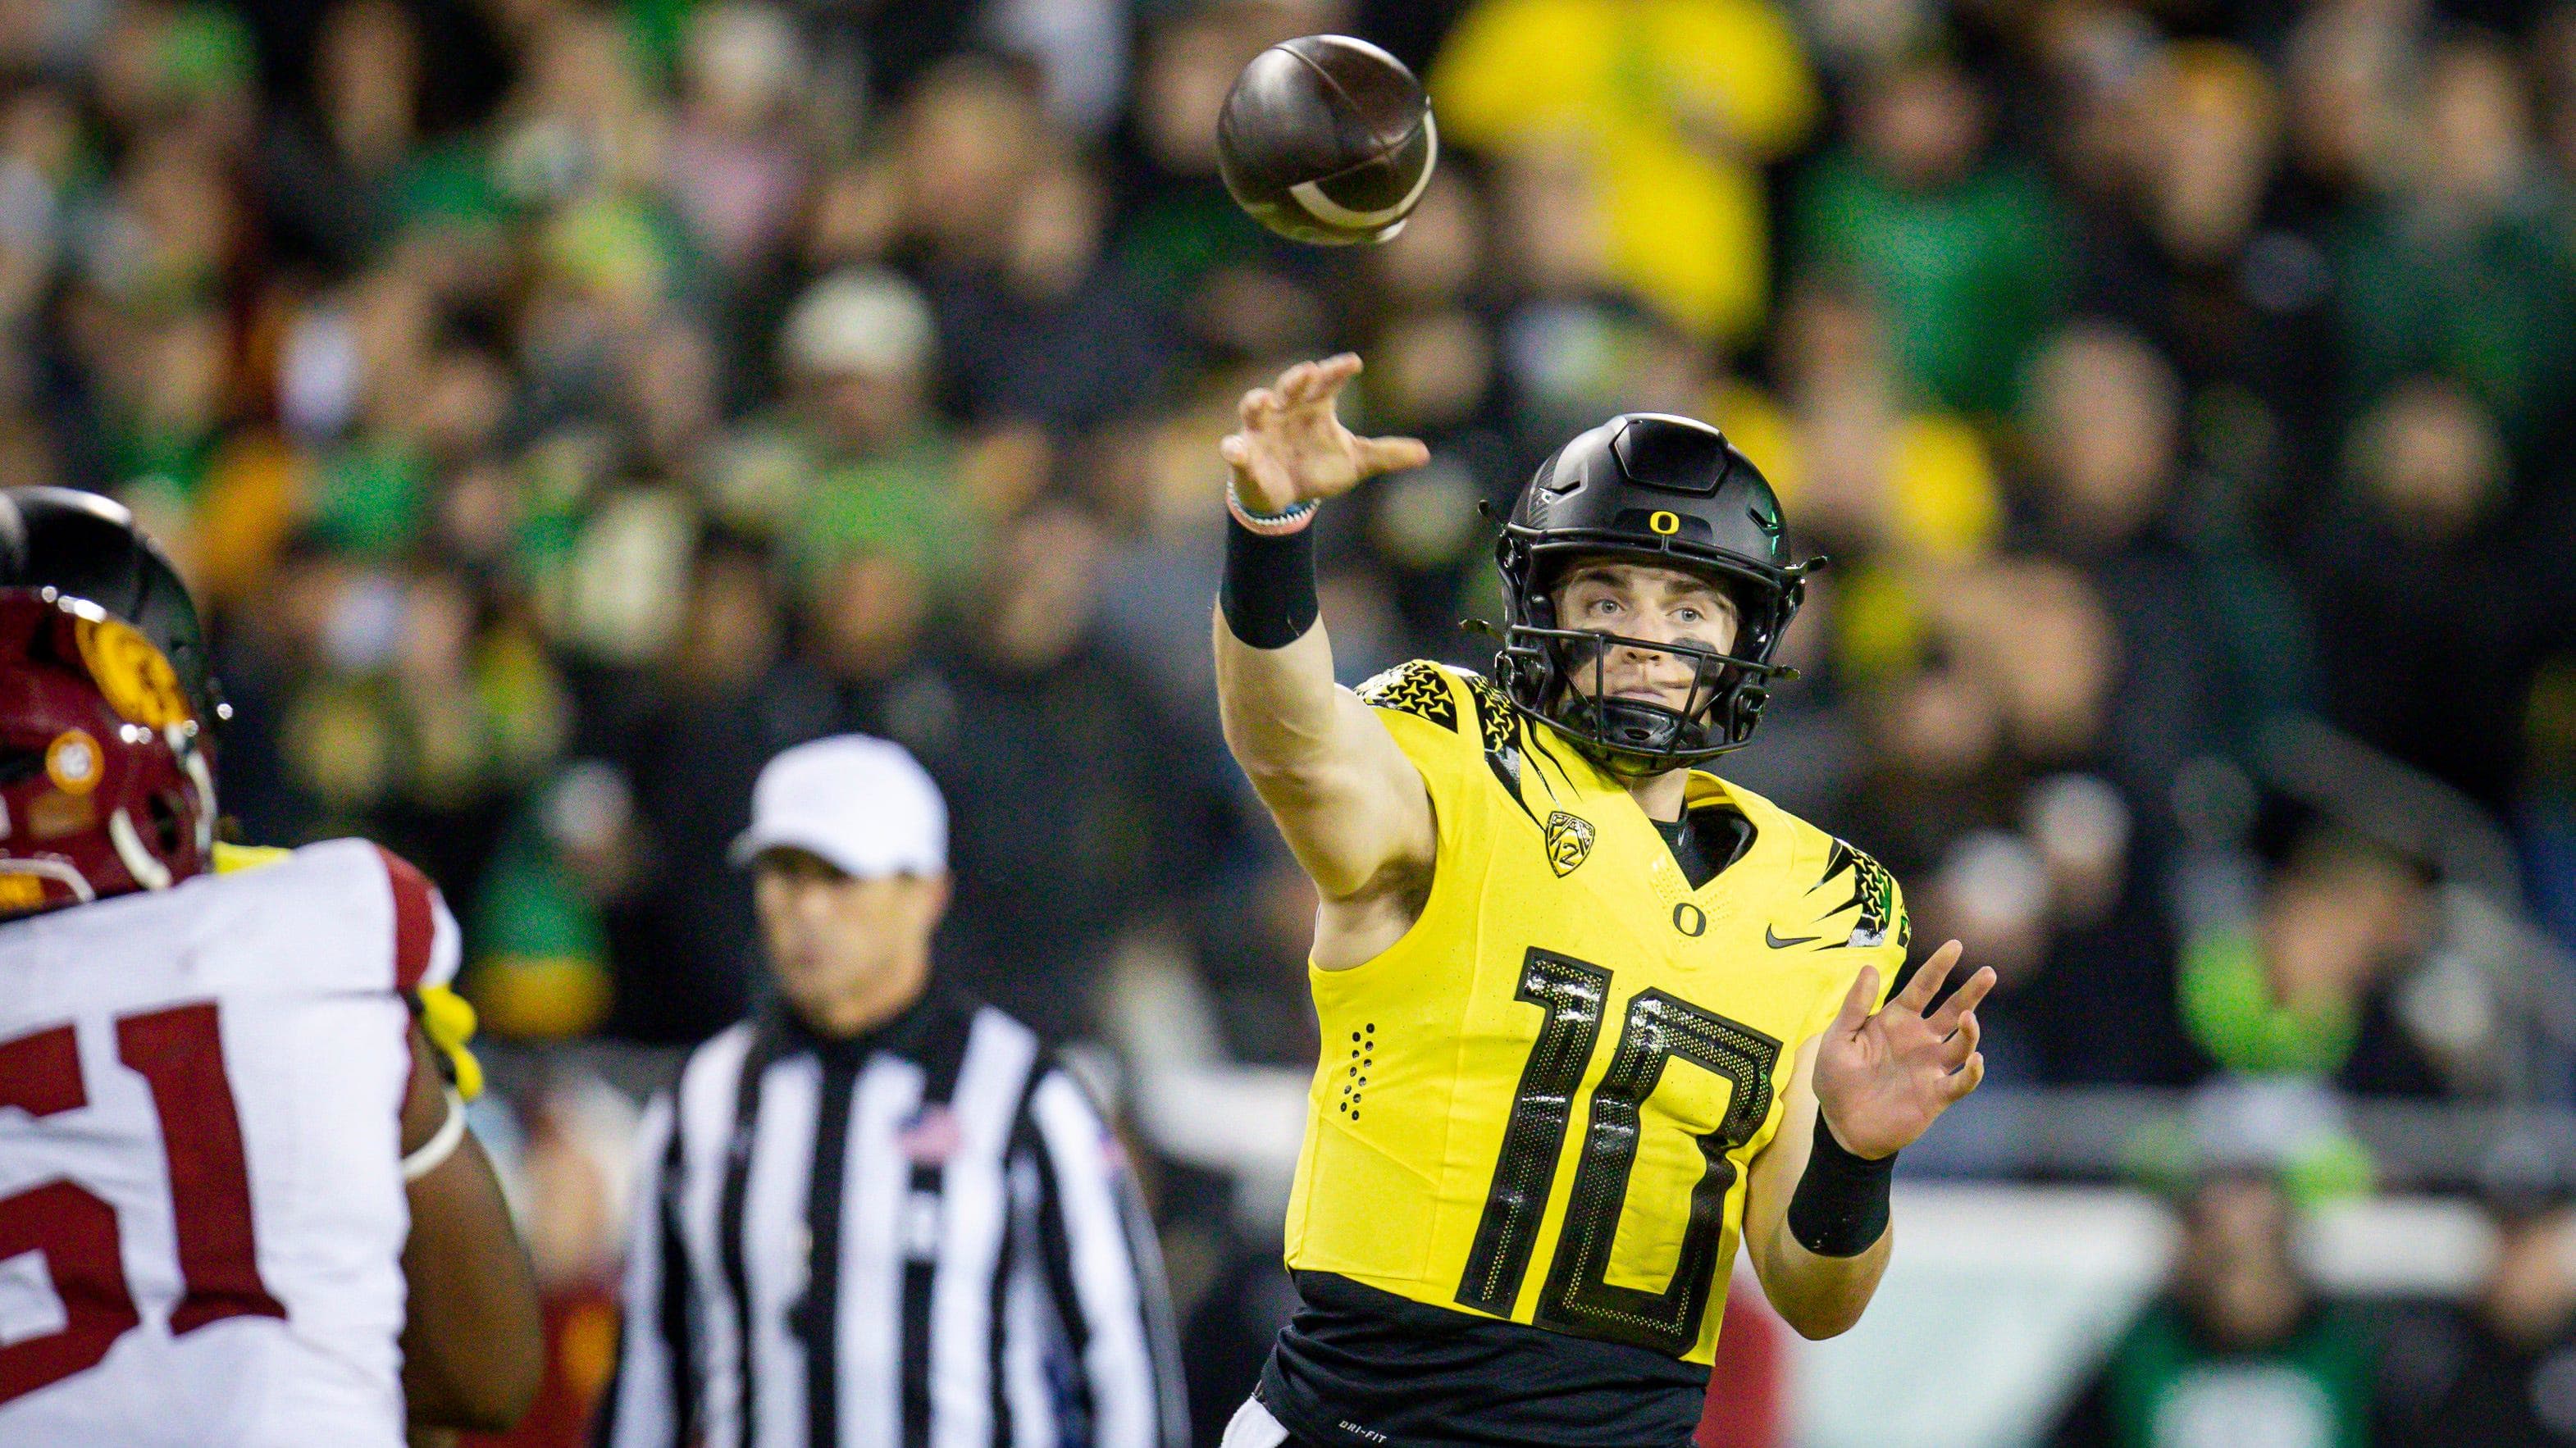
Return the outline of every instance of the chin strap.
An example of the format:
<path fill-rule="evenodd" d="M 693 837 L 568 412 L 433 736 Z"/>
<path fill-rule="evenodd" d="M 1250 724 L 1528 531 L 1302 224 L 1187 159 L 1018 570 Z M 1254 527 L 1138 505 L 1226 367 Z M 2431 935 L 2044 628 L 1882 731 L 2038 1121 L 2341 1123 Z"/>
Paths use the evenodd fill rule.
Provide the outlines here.
<path fill-rule="evenodd" d="M 0 862 L 0 876 L 29 876 L 56 881 L 71 891 L 77 903 L 90 903 L 97 898 L 95 890 L 80 871 L 65 861 L 42 858 L 19 858 Z"/>

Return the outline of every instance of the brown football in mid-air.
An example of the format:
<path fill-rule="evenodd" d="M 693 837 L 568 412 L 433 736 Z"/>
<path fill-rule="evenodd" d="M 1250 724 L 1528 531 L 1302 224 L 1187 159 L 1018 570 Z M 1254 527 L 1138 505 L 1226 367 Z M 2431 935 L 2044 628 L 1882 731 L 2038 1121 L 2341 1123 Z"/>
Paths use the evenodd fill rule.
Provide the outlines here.
<path fill-rule="evenodd" d="M 1398 233 L 1431 177 L 1439 148 L 1431 109 L 1421 84 L 1398 59 L 1368 42 L 1340 35 L 1310 35 L 1267 48 L 1242 71 L 1226 99 L 1218 129 L 1221 174 L 1234 200 L 1271 230 L 1294 240 L 1327 245 L 1386 240 Z"/>

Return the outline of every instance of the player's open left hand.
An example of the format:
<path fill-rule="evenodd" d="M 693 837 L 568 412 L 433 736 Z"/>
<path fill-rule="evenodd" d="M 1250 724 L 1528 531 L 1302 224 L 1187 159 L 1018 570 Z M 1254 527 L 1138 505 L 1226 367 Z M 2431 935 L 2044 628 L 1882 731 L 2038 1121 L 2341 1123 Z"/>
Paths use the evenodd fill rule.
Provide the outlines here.
<path fill-rule="evenodd" d="M 1814 1092 L 1835 1138 L 1853 1154 L 1874 1160 L 1914 1143 L 1946 1108 L 1975 1090 L 1985 1074 L 1975 1009 L 1996 983 L 1995 971 L 1982 966 L 1939 1008 L 1926 1013 L 1961 956 L 1961 944 L 1953 939 L 1935 951 L 1905 988 L 1874 1014 L 1869 1007 L 1880 989 L 1877 969 L 1864 966 L 1819 1046 L 1813 1073 Z"/>
<path fill-rule="evenodd" d="M 1233 470 L 1237 497 L 1258 513 L 1282 513 L 1310 499 L 1330 499 L 1375 474 L 1422 466 L 1430 458 L 1427 445 L 1410 437 L 1364 438 L 1351 433 L 1335 415 L 1335 401 L 1342 387 L 1363 369 L 1359 356 L 1344 353 L 1322 361 L 1296 364 L 1284 371 L 1272 387 L 1248 391 L 1239 403 L 1240 429 L 1222 440 L 1218 451 Z"/>

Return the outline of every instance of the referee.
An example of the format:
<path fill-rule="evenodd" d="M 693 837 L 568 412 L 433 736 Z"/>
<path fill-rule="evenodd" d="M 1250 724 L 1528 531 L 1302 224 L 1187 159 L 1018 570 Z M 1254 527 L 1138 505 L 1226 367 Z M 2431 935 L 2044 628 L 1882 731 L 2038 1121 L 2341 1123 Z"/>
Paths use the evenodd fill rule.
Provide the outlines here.
<path fill-rule="evenodd" d="M 595 1439 L 607 1448 L 1001 1448 L 1005 1445 L 1179 1448 L 1187 1422 L 1157 1249 L 1116 1141 L 1081 1089 L 1024 1025 L 931 979 L 931 940 L 948 900 L 945 806 L 929 778 L 900 746 L 854 734 L 803 744 L 770 760 L 755 786 L 753 821 L 732 852 L 753 870 L 760 936 L 781 1000 L 700 1046 L 644 1117 L 619 1369 L 605 1397 Z"/>

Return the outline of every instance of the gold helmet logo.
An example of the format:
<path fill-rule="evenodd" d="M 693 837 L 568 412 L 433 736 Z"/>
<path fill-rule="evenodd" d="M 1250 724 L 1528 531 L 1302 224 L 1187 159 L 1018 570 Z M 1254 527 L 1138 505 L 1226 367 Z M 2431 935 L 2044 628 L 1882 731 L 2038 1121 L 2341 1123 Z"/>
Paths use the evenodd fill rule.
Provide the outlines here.
<path fill-rule="evenodd" d="M 1545 838 L 1550 864 L 1559 878 L 1568 875 L 1585 861 L 1594 842 L 1596 832 L 1589 821 L 1563 811 L 1552 812 L 1545 828 Z"/>
<path fill-rule="evenodd" d="M 1681 521 L 1677 514 L 1671 511 L 1659 510 L 1650 514 L 1647 522 L 1652 532 L 1660 536 L 1674 536 L 1680 531 Z"/>
<path fill-rule="evenodd" d="M 75 622 L 77 645 L 90 674 L 109 704 L 125 719 L 158 730 L 193 721 L 194 713 L 168 659 L 140 632 L 116 618 L 83 618 Z"/>

